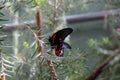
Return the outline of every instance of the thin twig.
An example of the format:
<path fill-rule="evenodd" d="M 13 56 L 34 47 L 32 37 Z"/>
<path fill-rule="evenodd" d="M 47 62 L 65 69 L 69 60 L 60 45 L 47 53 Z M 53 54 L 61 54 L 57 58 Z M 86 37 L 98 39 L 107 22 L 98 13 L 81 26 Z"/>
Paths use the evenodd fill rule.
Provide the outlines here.
<path fill-rule="evenodd" d="M 49 59 L 47 59 L 47 63 L 50 69 L 52 75 L 54 79 L 55 80 L 59 80 L 58 77 L 57 73 L 56 72 L 53 64 L 51 60 Z"/>
<path fill-rule="evenodd" d="M 36 16 L 35 19 L 36 19 L 36 25 L 38 29 L 41 30 L 41 27 L 42 27 L 42 22 L 41 22 L 41 15 L 39 10 L 39 8 L 37 8 L 37 13 L 36 13 Z M 41 54 L 42 54 L 42 48 L 40 44 L 42 44 L 42 43 L 40 43 L 40 41 L 38 41 L 38 54 L 40 54 L 40 56 L 37 58 L 42 59 Z M 38 40 L 41 40 L 41 32 L 40 31 L 39 32 L 37 32 L 37 37 L 38 37 Z M 41 54 L 40 54 L 41 53 Z"/>
<path fill-rule="evenodd" d="M 2 56 L 0 51 L 0 55 L 1 67 L 0 80 L 5 80 L 5 72 L 4 74 L 5 69 L 3 65 L 4 65 L 3 57 Z"/>

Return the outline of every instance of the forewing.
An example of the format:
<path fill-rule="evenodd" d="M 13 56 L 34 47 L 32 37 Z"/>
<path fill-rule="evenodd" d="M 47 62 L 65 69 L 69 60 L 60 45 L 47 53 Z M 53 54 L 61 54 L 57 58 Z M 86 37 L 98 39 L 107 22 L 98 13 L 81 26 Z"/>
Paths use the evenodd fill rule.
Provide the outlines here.
<path fill-rule="evenodd" d="M 49 41 L 52 47 L 59 45 L 60 45 L 60 40 L 59 42 L 60 38 L 63 42 L 65 38 L 66 37 L 74 30 L 71 28 L 66 28 L 61 30 L 60 30 L 53 34 L 49 39 Z"/>
<path fill-rule="evenodd" d="M 60 30 L 56 32 L 56 37 L 57 35 L 59 39 L 60 38 L 64 41 L 65 38 L 71 33 L 72 33 L 73 29 L 71 28 L 66 28 L 61 30 Z"/>

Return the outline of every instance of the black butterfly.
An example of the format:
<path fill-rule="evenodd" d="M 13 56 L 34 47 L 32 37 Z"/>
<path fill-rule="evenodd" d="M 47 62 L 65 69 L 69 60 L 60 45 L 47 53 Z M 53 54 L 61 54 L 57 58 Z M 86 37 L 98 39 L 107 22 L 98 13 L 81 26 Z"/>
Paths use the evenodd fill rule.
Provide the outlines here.
<path fill-rule="evenodd" d="M 65 28 L 63 29 L 58 31 L 52 35 L 49 39 L 50 44 L 53 50 L 54 49 L 55 50 L 55 54 L 58 56 L 63 56 L 64 52 L 64 49 L 67 48 L 71 49 L 71 47 L 68 43 L 64 42 L 64 40 L 69 34 L 73 32 L 73 29 L 71 28 Z"/>

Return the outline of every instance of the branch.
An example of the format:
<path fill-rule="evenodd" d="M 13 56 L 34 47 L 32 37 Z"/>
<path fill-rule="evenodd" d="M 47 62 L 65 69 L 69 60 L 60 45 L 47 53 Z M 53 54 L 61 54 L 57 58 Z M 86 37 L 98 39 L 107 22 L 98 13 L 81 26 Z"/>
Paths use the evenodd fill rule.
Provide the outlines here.
<path fill-rule="evenodd" d="M 53 64 L 51 60 L 49 59 L 47 59 L 47 63 L 50 69 L 52 75 L 54 79 L 55 80 L 59 80 L 58 77 L 57 73 L 56 72 Z"/>
<path fill-rule="evenodd" d="M 101 74 L 103 69 L 114 57 L 115 56 L 108 56 L 110 57 L 106 57 L 108 58 L 104 60 L 104 62 L 97 66 L 89 75 L 85 80 L 94 80 Z"/>

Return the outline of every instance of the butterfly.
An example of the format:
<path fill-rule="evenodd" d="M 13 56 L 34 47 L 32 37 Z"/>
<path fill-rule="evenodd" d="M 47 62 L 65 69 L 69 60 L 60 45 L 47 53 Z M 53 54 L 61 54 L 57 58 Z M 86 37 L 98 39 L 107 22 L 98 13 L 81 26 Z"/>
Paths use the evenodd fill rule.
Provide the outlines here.
<path fill-rule="evenodd" d="M 50 39 L 48 39 L 53 50 L 54 48 L 56 56 L 59 56 L 60 57 L 64 55 L 64 49 L 66 48 L 71 49 L 71 47 L 68 43 L 64 42 L 64 40 L 67 36 L 73 32 L 73 29 L 71 28 L 65 28 L 63 29 L 58 31 L 51 36 L 48 38 Z"/>

